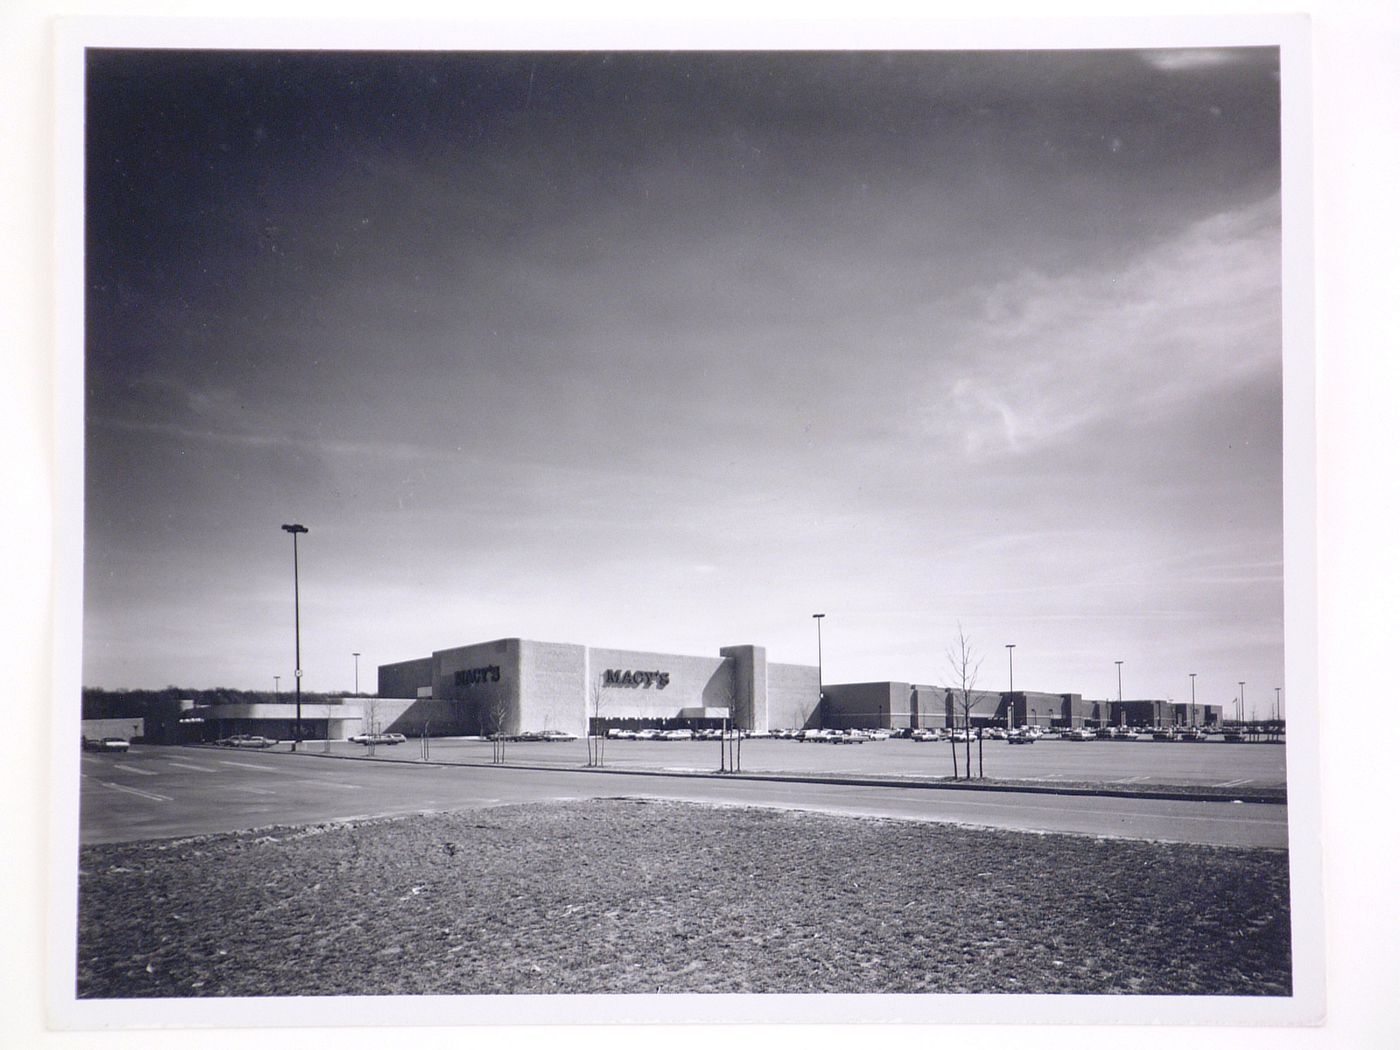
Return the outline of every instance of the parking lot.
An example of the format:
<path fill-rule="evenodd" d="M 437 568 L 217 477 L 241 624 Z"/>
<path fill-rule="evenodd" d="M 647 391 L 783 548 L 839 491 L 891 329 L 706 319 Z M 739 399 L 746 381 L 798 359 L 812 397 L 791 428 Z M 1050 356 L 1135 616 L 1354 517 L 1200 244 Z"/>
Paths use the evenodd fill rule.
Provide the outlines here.
<path fill-rule="evenodd" d="M 218 748 L 134 745 L 129 754 L 82 754 L 79 834 L 83 844 L 169 838 L 266 826 L 485 808 L 516 803 L 623 797 L 676 799 L 707 804 L 807 810 L 848 815 L 965 823 L 1003 828 L 1196 843 L 1284 848 L 1287 844 L 1286 805 L 1002 793 L 797 781 L 784 782 L 718 777 L 664 777 L 623 771 L 624 748 L 610 773 L 581 770 L 582 742 L 510 746 L 511 763 L 524 763 L 535 750 L 551 749 L 557 769 L 481 764 L 445 765 L 413 761 L 413 741 L 390 749 L 405 761 L 348 761 L 335 756 L 358 754 L 346 743 L 290 755 L 283 746 L 259 753 Z M 440 748 L 434 748 L 462 758 L 489 758 L 490 743 L 462 741 Z M 670 761 L 704 763 L 699 744 L 678 743 Z M 854 752 L 858 747 L 827 749 L 788 743 L 794 761 L 803 751 Z"/>
<path fill-rule="evenodd" d="M 1285 747 L 1275 744 L 1226 744 L 1217 739 L 1206 742 L 1159 742 L 1149 739 L 1072 741 L 1049 737 L 1030 745 L 1013 745 L 999 739 L 982 743 L 982 759 L 986 777 L 1030 782 L 1165 785 L 1251 789 L 1285 786 Z M 742 770 L 750 772 L 922 778 L 952 776 L 951 744 L 900 739 L 871 740 L 858 744 L 817 744 L 790 740 L 750 739 L 742 743 Z M 686 771 L 713 771 L 719 769 L 721 742 L 688 740 L 608 740 L 603 751 L 606 766 L 622 769 Z M 511 742 L 506 747 L 507 760 L 518 765 L 586 766 L 588 746 L 582 739 L 550 742 Z M 433 762 L 490 762 L 491 742 L 461 738 L 430 739 L 428 752 Z M 421 740 L 411 739 L 400 745 L 374 747 L 375 760 L 417 761 L 422 753 Z M 318 742 L 307 746 L 315 751 L 369 757 L 369 749 L 355 743 Z M 965 747 L 958 744 L 959 771 L 964 771 Z M 978 744 L 972 743 L 973 769 L 977 770 Z"/>

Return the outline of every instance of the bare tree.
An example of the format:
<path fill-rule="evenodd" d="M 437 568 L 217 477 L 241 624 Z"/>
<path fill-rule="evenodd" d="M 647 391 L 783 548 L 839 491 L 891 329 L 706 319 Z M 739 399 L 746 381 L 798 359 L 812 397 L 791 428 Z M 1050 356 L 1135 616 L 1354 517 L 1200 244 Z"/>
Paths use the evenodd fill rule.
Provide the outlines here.
<path fill-rule="evenodd" d="M 720 704 L 729 712 L 721 730 L 721 761 L 720 772 L 738 772 L 741 764 L 741 733 L 739 715 L 735 705 L 736 692 L 732 679 L 726 678 L 721 681 L 719 698 Z"/>
<path fill-rule="evenodd" d="M 483 727 L 493 744 L 492 762 L 497 764 L 505 762 L 506 746 L 506 734 L 510 711 L 510 699 L 504 692 L 498 692 L 488 696 L 481 708 Z"/>
<path fill-rule="evenodd" d="M 380 722 L 380 706 L 377 698 L 367 698 L 361 701 L 362 721 L 362 733 L 374 735 L 379 733 L 381 729 Z"/>
<path fill-rule="evenodd" d="M 588 766 L 604 766 L 604 749 L 606 734 L 601 721 L 602 713 L 606 706 L 609 696 L 606 691 L 604 674 L 600 673 L 590 682 L 588 700 L 590 717 L 586 732 L 588 748 Z"/>
<path fill-rule="evenodd" d="M 956 728 L 957 714 L 961 711 L 965 736 L 966 778 L 971 780 L 971 712 L 975 702 L 974 695 L 981 659 L 976 653 L 970 641 L 959 622 L 957 642 L 946 651 L 947 658 L 953 673 L 953 700 L 954 728 Z M 956 741 L 954 741 L 954 774 L 957 778 L 956 757 Z M 983 774 L 979 764 L 979 777 Z"/>

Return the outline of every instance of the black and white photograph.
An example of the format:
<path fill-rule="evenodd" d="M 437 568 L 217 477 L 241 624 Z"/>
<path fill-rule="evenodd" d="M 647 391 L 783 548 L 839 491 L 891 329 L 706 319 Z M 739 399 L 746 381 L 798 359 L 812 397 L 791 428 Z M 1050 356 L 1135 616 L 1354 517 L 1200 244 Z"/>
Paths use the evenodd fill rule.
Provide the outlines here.
<path fill-rule="evenodd" d="M 82 573 L 63 762 L 71 773 L 70 914 L 57 971 L 73 1017 L 258 1025 L 292 1010 L 325 1022 L 508 1020 L 541 1001 L 565 1019 L 634 1016 L 712 1022 L 711 999 L 752 1020 L 972 1019 L 1309 1022 L 1321 1012 L 1316 854 L 1311 775 L 1317 693 L 1308 585 L 1289 582 L 1312 565 L 1310 343 L 1290 336 L 1290 78 L 1300 77 L 1298 26 L 1264 20 L 1248 33 L 1054 46 L 688 47 L 154 45 L 83 39 L 69 50 L 78 121 L 74 352 Z"/>

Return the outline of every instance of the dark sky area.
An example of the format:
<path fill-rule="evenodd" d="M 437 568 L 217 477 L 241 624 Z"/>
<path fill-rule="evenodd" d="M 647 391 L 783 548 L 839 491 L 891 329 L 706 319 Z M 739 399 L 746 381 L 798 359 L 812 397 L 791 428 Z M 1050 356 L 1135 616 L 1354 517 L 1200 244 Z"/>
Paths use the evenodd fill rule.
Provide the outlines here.
<path fill-rule="evenodd" d="M 1193 670 L 1202 700 L 1226 702 L 1243 678 L 1260 705 L 1282 681 L 1281 374 L 1278 53 L 1263 48 L 1150 52 L 460 53 L 97 51 L 88 52 L 85 683 L 106 686 L 269 686 L 291 672 L 291 550 L 280 523 L 301 521 L 303 660 L 310 690 L 349 688 L 354 650 L 366 669 L 452 645 L 508 635 L 691 654 L 756 642 L 776 661 L 816 662 L 811 612 L 823 611 L 826 679 L 941 681 L 959 621 L 989 658 L 982 683 L 1004 689 L 1004 643 L 1016 642 L 1018 686 L 1113 696 L 1122 658 L 1125 695 L 1185 698 Z"/>

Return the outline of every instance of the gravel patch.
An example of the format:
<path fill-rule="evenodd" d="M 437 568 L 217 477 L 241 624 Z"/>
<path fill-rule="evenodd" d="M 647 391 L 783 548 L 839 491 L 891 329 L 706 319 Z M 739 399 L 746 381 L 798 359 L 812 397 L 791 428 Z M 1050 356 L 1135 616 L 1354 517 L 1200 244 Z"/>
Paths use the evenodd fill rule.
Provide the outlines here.
<path fill-rule="evenodd" d="M 618 799 L 550 804 L 85 847 L 80 854 L 78 997 L 86 998 L 234 996 L 695 992 L 874 993 L 971 992 L 1221 995 L 1289 995 L 1291 984 L 1286 852 L 1129 841 L 783 811 Z"/>

